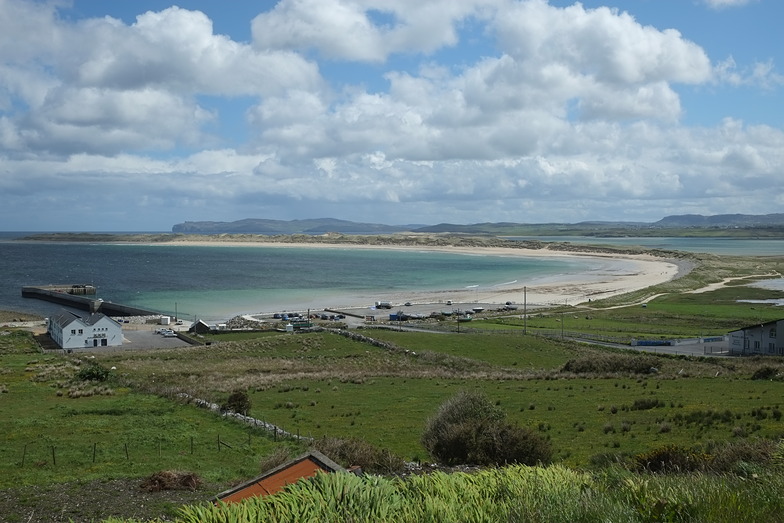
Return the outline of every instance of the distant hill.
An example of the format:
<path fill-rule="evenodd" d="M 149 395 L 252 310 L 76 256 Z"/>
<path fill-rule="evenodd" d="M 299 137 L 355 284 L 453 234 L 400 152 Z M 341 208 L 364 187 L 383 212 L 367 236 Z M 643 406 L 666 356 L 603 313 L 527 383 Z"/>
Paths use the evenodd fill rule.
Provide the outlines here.
<path fill-rule="evenodd" d="M 293 220 L 289 221 L 264 219 L 246 219 L 230 222 L 202 221 L 190 221 L 172 226 L 172 232 L 177 233 L 207 234 L 236 233 L 274 235 L 281 234 L 310 234 L 314 235 L 335 232 L 347 234 L 382 234 L 409 231 L 422 225 L 405 226 L 407 225 L 396 226 L 367 223 L 360 223 L 337 219 L 326 218 L 320 219 Z"/>
<path fill-rule="evenodd" d="M 759 227 L 780 226 L 784 225 L 784 214 L 780 213 L 775 214 L 757 215 L 735 214 L 728 214 L 705 216 L 697 214 L 675 215 L 666 217 L 652 224 L 652 226 L 659 227 Z"/>
<path fill-rule="evenodd" d="M 472 224 L 443 223 L 434 225 L 388 225 L 372 223 L 363 223 L 329 218 L 297 220 L 246 219 L 230 222 L 206 221 L 189 221 L 172 226 L 172 232 L 190 234 L 247 234 L 280 235 L 302 234 L 317 235 L 336 233 L 361 235 L 390 234 L 404 232 L 436 234 L 451 234 L 505 236 L 593 236 L 597 237 L 686 235 L 691 236 L 784 237 L 784 214 L 751 215 L 733 214 L 706 216 L 693 214 L 669 216 L 653 223 L 641 222 L 588 221 L 573 224 L 563 223 L 548 223 L 530 224 L 507 222 L 488 222 Z"/>

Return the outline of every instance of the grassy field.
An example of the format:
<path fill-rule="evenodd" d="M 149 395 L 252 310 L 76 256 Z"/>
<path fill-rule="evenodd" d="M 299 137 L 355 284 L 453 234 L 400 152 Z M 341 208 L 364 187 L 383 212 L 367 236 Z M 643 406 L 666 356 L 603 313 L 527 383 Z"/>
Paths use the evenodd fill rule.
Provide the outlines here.
<path fill-rule="evenodd" d="M 35 355 L 3 356 L 3 373 L 0 379 L 5 389 L 0 407 L 3 444 L 0 448 L 0 487 L 59 482 L 70 480 L 143 476 L 162 469 L 199 469 L 208 481 L 224 482 L 246 477 L 257 472 L 255 461 L 272 451 L 274 442 L 234 423 L 226 423 L 213 414 L 154 395 L 135 392 L 129 388 L 106 384 L 97 386 L 77 383 L 62 384 L 74 374 L 71 363 L 60 358 Z M 218 438 L 231 445 L 218 447 Z"/>
<path fill-rule="evenodd" d="M 532 428 L 550 440 L 558 464 L 585 470 L 668 446 L 711 448 L 718 443 L 784 438 L 784 380 L 751 378 L 765 367 L 784 374 L 784 361 L 779 358 L 692 358 L 651 355 L 601 348 L 532 334 L 538 331 L 565 329 L 592 335 L 625 338 L 686 337 L 724 334 L 734 328 L 781 317 L 780 309 L 770 305 L 738 303 L 738 299 L 778 298 L 782 294 L 746 286 L 760 274 L 772 274 L 781 269 L 779 259 L 730 261 L 709 257 L 686 278 L 626 297 L 627 306 L 619 298 L 532 315 L 525 322 L 517 315 L 472 322 L 475 332 L 431 333 L 367 329 L 352 333 L 248 333 L 207 337 L 211 345 L 154 351 L 122 351 L 75 355 L 42 355 L 29 332 L 7 329 L 0 338 L 0 433 L 0 489 L 13 493 L 5 503 L 0 495 L 0 511 L 20 505 L 21 486 L 34 485 L 65 493 L 86 481 L 137 480 L 162 469 L 195 471 L 206 483 L 203 498 L 260 472 L 261 463 L 283 446 L 295 454 L 304 444 L 276 439 L 266 432 L 238 424 L 180 399 L 182 393 L 220 404 L 235 390 L 247 392 L 251 401 L 250 415 L 302 436 L 356 438 L 390 450 L 409 461 L 430 460 L 419 440 L 426 421 L 442 402 L 460 390 L 482 390 L 515 423 Z M 683 292 L 726 278 L 743 278 L 720 290 L 691 294 Z M 88 368 L 102 369 L 108 379 L 100 382 L 84 380 Z M 172 512 L 162 500 L 146 515 Z M 16 511 L 19 520 L 27 520 L 24 506 Z M 643 309 L 637 301 L 656 295 Z"/>
<path fill-rule="evenodd" d="M 116 379 L 127 388 L 172 397 L 182 391 L 220 404 L 233 389 L 247 391 L 252 401 L 251 415 L 303 436 L 357 437 L 387 448 L 410 460 L 428 460 L 418 440 L 426 421 L 440 403 L 461 389 L 480 389 L 503 408 L 513 421 L 539 430 L 550 438 L 559 460 L 572 465 L 586 466 L 594 455 L 610 452 L 638 453 L 665 443 L 684 445 L 745 436 L 775 437 L 782 434 L 781 412 L 784 383 L 749 379 L 758 367 L 770 364 L 781 367 L 779 360 L 697 359 L 615 353 L 570 342 L 516 334 L 433 334 L 374 330 L 366 333 L 393 348 L 381 348 L 333 333 L 281 334 L 250 340 L 150 353 L 111 353 L 96 355 L 104 367 L 116 367 Z M 569 360 L 599 361 L 610 357 L 607 370 L 572 372 L 563 368 Z M 614 370 L 614 359 L 643 362 L 642 369 L 657 368 L 655 375 Z M 635 402 L 654 402 L 653 406 L 635 406 Z"/>

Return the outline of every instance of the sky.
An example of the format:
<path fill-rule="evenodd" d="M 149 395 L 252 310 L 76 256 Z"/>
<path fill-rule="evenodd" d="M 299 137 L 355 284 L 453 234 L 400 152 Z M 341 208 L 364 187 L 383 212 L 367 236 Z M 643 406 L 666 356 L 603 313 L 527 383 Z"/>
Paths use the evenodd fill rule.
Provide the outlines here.
<path fill-rule="evenodd" d="M 780 0 L 463 0 L 352 0 L 210 1 L 0 0 L 0 231 L 167 231 L 185 221 L 331 218 L 391 225 L 502 222 L 533 223 L 600 221 L 653 222 L 671 214 L 784 213 L 784 3 Z"/>

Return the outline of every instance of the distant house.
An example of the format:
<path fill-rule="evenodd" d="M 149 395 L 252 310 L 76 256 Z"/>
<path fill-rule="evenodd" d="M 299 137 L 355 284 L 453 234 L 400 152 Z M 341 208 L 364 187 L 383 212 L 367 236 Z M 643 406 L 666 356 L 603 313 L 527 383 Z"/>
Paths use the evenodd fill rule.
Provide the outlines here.
<path fill-rule="evenodd" d="M 51 339 L 63 349 L 69 350 L 113 346 L 122 346 L 123 340 L 122 327 L 118 322 L 101 313 L 94 313 L 86 318 L 82 318 L 71 312 L 64 310 L 48 319 L 47 331 Z"/>
<path fill-rule="evenodd" d="M 748 326 L 729 333 L 729 350 L 731 355 L 773 355 L 784 356 L 784 319 L 770 321 L 765 323 Z"/>
<path fill-rule="evenodd" d="M 329 473 L 336 472 L 344 472 L 345 469 L 318 451 L 310 451 L 251 480 L 218 494 L 215 500 L 227 503 L 237 502 L 252 497 L 269 495 L 279 491 L 287 485 L 294 483 L 301 479 L 315 476 L 320 471 Z"/>

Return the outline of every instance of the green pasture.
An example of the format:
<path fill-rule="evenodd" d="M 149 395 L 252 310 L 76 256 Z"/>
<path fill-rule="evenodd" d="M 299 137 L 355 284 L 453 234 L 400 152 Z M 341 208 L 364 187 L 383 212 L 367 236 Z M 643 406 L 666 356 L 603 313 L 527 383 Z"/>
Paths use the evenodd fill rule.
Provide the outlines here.
<path fill-rule="evenodd" d="M 521 314 L 475 319 L 470 325 L 471 329 L 497 330 L 526 328 L 533 333 L 538 331 L 580 333 L 588 337 L 595 336 L 612 337 L 624 340 L 637 339 L 682 338 L 709 336 L 720 336 L 738 328 L 778 319 L 782 316 L 781 309 L 771 305 L 740 302 L 738 300 L 760 300 L 781 298 L 782 292 L 747 286 L 731 286 L 723 289 L 701 293 L 685 294 L 664 294 L 642 305 L 609 308 L 597 303 L 538 312 L 533 310 L 525 320 Z"/>
<path fill-rule="evenodd" d="M 270 438 L 231 422 L 227 422 L 207 411 L 149 394 L 138 393 L 123 387 L 110 388 L 111 394 L 98 392 L 75 398 L 68 397 L 68 388 L 58 388 L 56 384 L 68 379 L 71 372 L 62 367 L 63 357 L 34 354 L 5 354 L 0 357 L 2 368 L 0 379 L 4 392 L 0 397 L 0 432 L 3 436 L 0 452 L 0 487 L 50 483 L 101 478 L 142 477 L 159 470 L 174 469 L 198 470 L 206 481 L 225 483 L 258 474 L 258 459 L 272 452 L 276 444 Z"/>
<path fill-rule="evenodd" d="M 428 417 L 434 413 L 437 406 L 460 390 L 479 389 L 506 411 L 509 420 L 537 430 L 548 436 L 556 453 L 556 460 L 585 467 L 596 455 L 612 453 L 636 454 L 667 443 L 684 446 L 743 437 L 784 437 L 784 383 L 778 382 L 689 377 L 677 379 L 656 378 L 491 380 L 375 378 L 359 383 L 333 380 L 307 381 L 288 381 L 277 387 L 252 394 L 252 415 L 303 435 L 361 438 L 379 446 L 388 448 L 408 460 L 428 460 L 419 440 Z"/>
<path fill-rule="evenodd" d="M 115 366 L 129 387 L 172 392 L 185 391 L 220 402 L 233 390 L 247 390 L 251 399 L 251 415 L 302 436 L 358 438 L 389 449 L 410 460 L 428 460 L 418 440 L 427 419 L 443 401 L 462 389 L 482 390 L 508 413 L 509 419 L 542 432 L 551 440 L 557 459 L 573 465 L 587 465 L 595 456 L 610 453 L 638 453 L 666 443 L 688 446 L 705 441 L 750 437 L 776 437 L 784 434 L 781 415 L 784 384 L 779 381 L 756 381 L 749 378 L 762 361 L 747 359 L 695 359 L 614 352 L 570 342 L 512 333 L 466 333 L 436 334 L 369 329 L 362 334 L 392 345 L 382 348 L 331 333 L 279 334 L 258 339 L 152 353 L 113 353 L 100 355 L 103 366 Z M 623 358 L 652 357 L 658 373 L 632 376 L 627 373 L 579 375 L 560 371 L 568 360 L 577 358 L 600 359 L 611 353 Z M 765 360 L 779 367 L 780 360 Z"/>
<path fill-rule="evenodd" d="M 524 336 L 522 330 L 514 331 L 479 332 L 434 334 L 425 334 L 383 329 L 373 329 L 362 332 L 373 338 L 386 341 L 413 351 L 431 351 L 455 357 L 480 361 L 498 367 L 508 367 L 524 370 L 532 370 L 551 369 L 559 367 L 579 352 L 574 345 L 556 340 L 545 342 L 540 338 L 529 336 Z"/>

